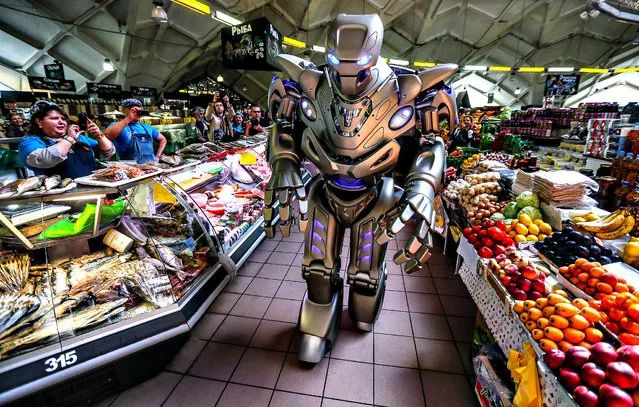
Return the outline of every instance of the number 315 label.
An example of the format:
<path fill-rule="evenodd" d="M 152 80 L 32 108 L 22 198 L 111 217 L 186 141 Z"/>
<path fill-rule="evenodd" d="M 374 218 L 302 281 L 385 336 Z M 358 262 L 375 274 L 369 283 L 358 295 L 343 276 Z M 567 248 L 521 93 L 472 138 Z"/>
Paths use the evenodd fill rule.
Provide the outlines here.
<path fill-rule="evenodd" d="M 78 359 L 75 350 L 73 350 L 65 353 L 61 354 L 57 357 L 52 357 L 48 359 L 44 362 L 45 366 L 46 366 L 45 371 L 49 373 L 53 372 L 61 368 L 65 368 L 77 362 Z"/>

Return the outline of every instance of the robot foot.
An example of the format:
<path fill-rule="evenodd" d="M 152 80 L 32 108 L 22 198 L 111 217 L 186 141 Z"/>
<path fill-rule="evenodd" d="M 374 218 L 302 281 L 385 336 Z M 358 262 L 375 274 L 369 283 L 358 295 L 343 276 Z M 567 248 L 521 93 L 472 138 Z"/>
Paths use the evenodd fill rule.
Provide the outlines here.
<path fill-rule="evenodd" d="M 298 358 L 300 361 L 314 364 L 320 362 L 327 350 L 327 340 L 318 336 L 307 334 L 301 334 L 298 354 Z"/>
<path fill-rule="evenodd" d="M 353 321 L 353 326 L 358 330 L 367 332 L 371 332 L 373 329 L 373 325 L 374 324 L 360 321 Z"/>
<path fill-rule="evenodd" d="M 318 363 L 335 342 L 342 315 L 342 291 L 334 292 L 331 303 L 325 304 L 318 304 L 308 300 L 308 293 L 302 302 L 300 317 L 300 344 L 298 356 L 299 360 L 310 363 Z"/>

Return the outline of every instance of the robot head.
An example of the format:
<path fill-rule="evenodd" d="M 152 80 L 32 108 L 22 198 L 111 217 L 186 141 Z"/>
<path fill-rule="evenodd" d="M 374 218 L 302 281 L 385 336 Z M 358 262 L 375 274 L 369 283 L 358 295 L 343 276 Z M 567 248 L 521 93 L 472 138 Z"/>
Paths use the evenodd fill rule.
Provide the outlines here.
<path fill-rule="evenodd" d="M 326 42 L 326 62 L 329 68 L 331 81 L 344 96 L 356 96 L 363 92 L 372 79 L 370 68 L 376 65 L 380 54 L 383 38 L 383 24 L 379 16 L 375 14 L 363 15 L 353 15 L 339 14 L 331 25 Z"/>

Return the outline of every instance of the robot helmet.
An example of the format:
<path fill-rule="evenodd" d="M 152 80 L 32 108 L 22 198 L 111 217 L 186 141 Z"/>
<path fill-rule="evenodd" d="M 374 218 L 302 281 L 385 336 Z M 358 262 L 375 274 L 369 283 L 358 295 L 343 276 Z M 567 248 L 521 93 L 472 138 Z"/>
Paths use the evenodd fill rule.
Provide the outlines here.
<path fill-rule="evenodd" d="M 353 15 L 339 14 L 331 25 L 326 42 L 326 61 L 330 71 L 331 81 L 344 96 L 356 96 L 366 89 L 372 78 L 370 69 L 377 64 L 383 40 L 383 24 L 378 14 L 360 15 Z"/>

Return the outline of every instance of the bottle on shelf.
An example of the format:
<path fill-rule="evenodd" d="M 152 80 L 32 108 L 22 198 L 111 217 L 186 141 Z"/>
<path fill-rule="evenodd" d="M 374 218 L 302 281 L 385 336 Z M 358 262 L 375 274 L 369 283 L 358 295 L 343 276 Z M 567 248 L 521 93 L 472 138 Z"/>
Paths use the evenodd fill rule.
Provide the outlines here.
<path fill-rule="evenodd" d="M 623 181 L 621 187 L 615 191 L 615 203 L 614 207 L 619 208 L 625 205 L 626 197 L 632 190 L 632 189 L 629 182 L 627 181 Z"/>
<path fill-rule="evenodd" d="M 625 158 L 621 161 L 620 167 L 619 180 L 625 180 L 630 170 L 634 157 L 632 152 L 628 152 L 630 153 L 627 153 Z"/>
<path fill-rule="evenodd" d="M 639 204 L 639 185 L 636 185 L 631 192 L 628 193 L 625 200 L 626 205 L 633 206 L 638 206 Z"/>
<path fill-rule="evenodd" d="M 637 179 L 639 176 L 639 155 L 636 155 L 634 159 L 630 165 L 630 168 L 627 174 L 625 179 L 634 187 L 637 183 Z"/>

